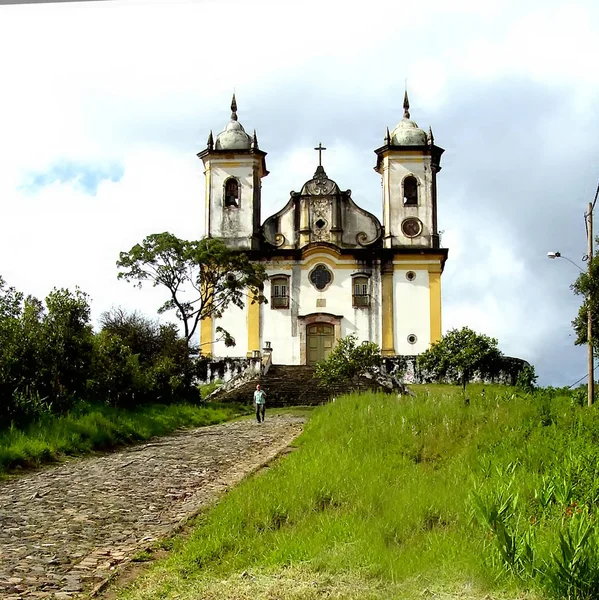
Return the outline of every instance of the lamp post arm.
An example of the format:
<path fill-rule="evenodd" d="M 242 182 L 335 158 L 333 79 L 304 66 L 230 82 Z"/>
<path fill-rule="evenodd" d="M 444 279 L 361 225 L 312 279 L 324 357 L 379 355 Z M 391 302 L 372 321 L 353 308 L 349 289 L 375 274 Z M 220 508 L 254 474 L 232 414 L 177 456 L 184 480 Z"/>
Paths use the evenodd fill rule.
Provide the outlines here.
<path fill-rule="evenodd" d="M 569 258 L 565 256 L 561 255 L 558 257 L 566 260 L 572 264 L 582 272 L 586 272 L 581 267 Z"/>

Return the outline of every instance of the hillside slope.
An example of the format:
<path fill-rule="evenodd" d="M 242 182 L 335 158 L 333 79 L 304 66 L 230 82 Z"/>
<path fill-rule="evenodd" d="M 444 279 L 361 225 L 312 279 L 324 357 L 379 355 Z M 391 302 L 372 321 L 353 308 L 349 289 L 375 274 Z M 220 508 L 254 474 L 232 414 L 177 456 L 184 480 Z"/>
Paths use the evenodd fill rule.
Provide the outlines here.
<path fill-rule="evenodd" d="M 170 558 L 156 563 L 145 578 L 118 597 L 130 599 L 254 598 L 258 599 L 341 598 L 354 599 L 424 598 L 599 598 L 599 536 L 597 530 L 599 488 L 599 419 L 597 410 L 579 407 L 575 396 L 547 391 L 521 396 L 511 388 L 470 386 L 470 405 L 465 407 L 458 389 L 447 386 L 420 386 L 415 398 L 367 394 L 348 396 L 316 409 L 297 443 L 298 450 L 264 472 L 244 482 L 199 521 L 191 539 L 177 542 Z"/>

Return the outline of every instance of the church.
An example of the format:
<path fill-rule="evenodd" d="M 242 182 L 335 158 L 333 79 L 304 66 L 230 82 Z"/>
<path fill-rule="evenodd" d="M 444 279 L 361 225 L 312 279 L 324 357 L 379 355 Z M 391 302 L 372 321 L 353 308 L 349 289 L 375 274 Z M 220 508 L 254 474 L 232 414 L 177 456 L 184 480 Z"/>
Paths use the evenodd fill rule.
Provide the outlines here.
<path fill-rule="evenodd" d="M 205 235 L 224 239 L 230 247 L 263 264 L 269 274 L 263 291 L 268 303 L 247 302 L 243 309 L 231 305 L 220 319 L 206 319 L 201 323 L 200 342 L 203 351 L 216 359 L 230 357 L 260 357 L 264 351 L 272 353 L 272 362 L 281 365 L 313 365 L 326 358 L 337 341 L 353 332 L 361 340 L 376 342 L 385 357 L 419 355 L 441 336 L 441 277 L 449 250 L 440 247 L 437 217 L 437 180 L 443 149 L 435 144 L 431 128 L 426 132 L 411 118 L 406 91 L 403 117 L 392 131 L 387 128 L 383 146 L 375 150 L 375 170 L 382 179 L 382 221 L 355 203 L 350 190 L 343 190 L 326 173 L 322 163 L 322 147 L 319 143 L 315 172 L 279 211 L 262 221 L 261 208 L 262 179 L 268 175 L 265 152 L 259 148 L 256 132 L 248 135 L 238 118 L 235 95 L 232 100 L 230 121 L 216 137 L 210 132 L 206 148 L 197 155 L 203 161 L 205 178 Z M 220 323 L 235 339 L 237 345 L 228 348 L 215 332 Z"/>

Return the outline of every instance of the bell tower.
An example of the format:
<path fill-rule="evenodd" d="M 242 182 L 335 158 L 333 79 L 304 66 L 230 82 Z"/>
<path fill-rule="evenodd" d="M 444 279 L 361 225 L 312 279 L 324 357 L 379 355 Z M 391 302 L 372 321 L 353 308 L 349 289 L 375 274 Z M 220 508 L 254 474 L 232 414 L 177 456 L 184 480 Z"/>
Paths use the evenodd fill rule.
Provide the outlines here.
<path fill-rule="evenodd" d="M 408 94 L 406 90 L 404 97 L 404 117 L 390 134 L 387 127 L 384 146 L 376 150 L 377 160 L 375 171 L 382 176 L 383 198 L 383 217 L 384 237 L 383 244 L 385 248 L 417 247 L 426 248 L 439 248 L 439 238 L 437 222 L 437 199 L 436 176 L 441 169 L 440 158 L 444 150 L 434 144 L 432 131 L 429 126 L 428 136 L 410 117 Z"/>
<path fill-rule="evenodd" d="M 265 161 L 266 153 L 259 149 L 255 129 L 252 137 L 248 135 L 238 120 L 235 94 L 233 94 L 230 121 L 222 132 L 214 139 L 211 131 L 209 135 L 206 148 L 196 155 L 203 161 L 206 183 L 205 234 L 209 237 L 216 237 L 224 239 L 230 248 L 240 250 L 254 250 L 260 247 L 259 235 L 261 220 L 261 179 L 268 174 Z"/>

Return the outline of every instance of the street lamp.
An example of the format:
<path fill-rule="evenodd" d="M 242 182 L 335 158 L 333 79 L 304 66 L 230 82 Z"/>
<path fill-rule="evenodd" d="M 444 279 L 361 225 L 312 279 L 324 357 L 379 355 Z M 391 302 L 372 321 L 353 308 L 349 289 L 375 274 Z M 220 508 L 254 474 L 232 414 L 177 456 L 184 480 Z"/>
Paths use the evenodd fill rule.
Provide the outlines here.
<path fill-rule="evenodd" d="M 592 316 L 590 290 L 586 296 L 585 300 L 587 304 L 587 336 L 588 358 L 588 406 L 592 406 L 594 399 L 594 368 L 592 339 Z M 593 254 L 593 224 L 592 219 L 593 203 L 589 203 L 588 211 L 585 216 L 587 227 L 588 254 L 582 259 L 587 261 L 589 278 L 591 274 L 591 265 Z M 584 272 L 582 268 L 570 259 L 564 256 L 559 252 L 548 252 L 547 257 L 551 259 L 560 258 L 565 259 L 575 266 L 582 272 Z"/>
<path fill-rule="evenodd" d="M 560 258 L 562 258 L 568 261 L 572 264 L 582 272 L 584 272 L 584 270 L 577 264 L 573 261 L 567 257 L 563 256 L 559 251 L 555 252 L 549 252 L 547 253 L 547 257 L 551 259 Z"/>

